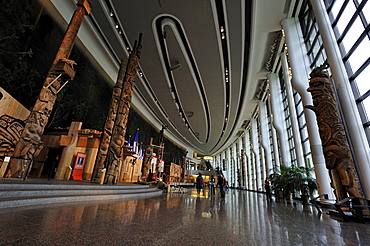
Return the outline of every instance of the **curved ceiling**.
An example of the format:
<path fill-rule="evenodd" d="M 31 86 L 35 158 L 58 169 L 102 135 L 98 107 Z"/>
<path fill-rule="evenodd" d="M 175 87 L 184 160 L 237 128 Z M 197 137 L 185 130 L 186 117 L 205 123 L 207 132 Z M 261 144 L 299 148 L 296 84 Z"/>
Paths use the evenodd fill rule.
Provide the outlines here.
<path fill-rule="evenodd" d="M 267 76 L 264 65 L 270 54 L 269 47 L 273 38 L 272 33 L 280 29 L 280 21 L 284 16 L 284 0 L 269 1 L 265 0 L 254 1 L 234 0 L 188 0 L 184 1 L 174 0 L 93 0 L 92 13 L 88 19 L 91 28 L 99 38 L 100 42 L 117 67 L 121 59 L 127 57 L 135 40 L 139 38 L 139 33 L 143 33 L 141 55 L 138 74 L 135 85 L 135 94 L 158 123 L 167 126 L 165 133 L 177 142 L 189 147 L 202 154 L 215 154 L 236 139 L 239 131 L 245 129 L 246 122 L 251 116 L 257 101 L 255 97 L 259 79 Z M 83 40 L 81 30 L 79 36 L 89 52 L 93 55 L 102 68 L 105 60 L 94 56 L 95 49 L 88 48 L 90 40 Z M 62 4 L 70 6 L 73 0 L 67 4 L 57 0 L 51 0 L 56 9 L 61 13 Z"/>

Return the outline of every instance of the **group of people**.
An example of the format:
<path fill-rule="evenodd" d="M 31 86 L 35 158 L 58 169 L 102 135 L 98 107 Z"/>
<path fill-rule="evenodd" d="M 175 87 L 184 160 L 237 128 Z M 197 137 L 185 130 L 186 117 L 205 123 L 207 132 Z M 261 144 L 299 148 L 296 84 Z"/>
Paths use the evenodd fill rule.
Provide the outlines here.
<path fill-rule="evenodd" d="M 219 186 L 220 190 L 220 195 L 221 197 L 225 197 L 225 191 L 227 186 L 227 182 L 225 178 L 221 173 L 218 177 L 217 182 L 217 186 Z M 200 172 L 198 176 L 196 179 L 196 186 L 198 195 L 200 195 L 200 192 L 205 188 L 205 184 L 201 173 Z M 212 174 L 208 182 L 209 194 L 209 196 L 214 196 L 215 194 L 216 181 L 213 175 Z M 271 184 L 270 180 L 266 179 L 265 178 L 265 183 L 264 185 L 266 193 L 266 198 L 271 201 L 272 200 L 271 191 Z"/>
<path fill-rule="evenodd" d="M 217 187 L 218 185 L 220 189 L 220 193 L 221 197 L 225 197 L 225 192 L 227 184 L 225 177 L 221 174 L 218 176 L 217 183 Z M 216 181 L 214 176 L 212 174 L 208 182 L 209 194 L 209 196 L 213 196 L 215 195 Z M 198 196 L 203 188 L 204 190 L 205 185 L 201 172 L 196 179 L 196 185 Z"/>

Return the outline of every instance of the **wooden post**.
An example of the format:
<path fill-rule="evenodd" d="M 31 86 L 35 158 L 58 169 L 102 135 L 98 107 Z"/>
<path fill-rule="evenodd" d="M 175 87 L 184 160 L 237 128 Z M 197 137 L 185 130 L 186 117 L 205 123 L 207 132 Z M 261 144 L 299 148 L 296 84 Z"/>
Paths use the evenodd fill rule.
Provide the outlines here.
<path fill-rule="evenodd" d="M 364 198 L 364 195 L 353 160 L 349 146 L 343 123 L 341 119 L 339 110 L 332 85 L 328 73 L 323 70 L 328 68 L 330 64 L 324 63 L 323 65 L 313 70 L 310 75 L 310 82 L 307 91 L 311 93 L 313 100 L 313 106 L 306 106 L 306 108 L 313 110 L 317 117 L 317 122 L 319 129 L 319 133 L 322 143 L 323 150 L 327 169 L 329 169 L 333 188 L 338 202 L 349 196 L 359 197 Z"/>
<path fill-rule="evenodd" d="M 82 126 L 82 122 L 72 122 L 68 134 L 70 141 L 64 148 L 60 158 L 56 174 L 55 175 L 55 179 L 63 179 L 65 178 L 65 174 L 69 166 L 73 165 L 72 163 L 75 152 L 75 150 L 78 140 L 78 132 L 81 128 Z"/>
<path fill-rule="evenodd" d="M 144 153 L 144 155 L 142 167 L 142 174 L 141 179 L 144 181 L 148 181 L 149 171 L 153 154 L 153 148 L 152 144 L 153 138 L 150 138 L 149 144 L 146 149 Z"/>
<path fill-rule="evenodd" d="M 57 97 L 57 94 L 69 80 L 73 80 L 75 73 L 73 68 L 74 62 L 68 59 L 74 44 L 79 29 L 82 23 L 85 14 L 89 14 L 91 11 L 91 0 L 79 0 L 77 3 L 77 8 L 70 22 L 51 68 L 48 73 L 38 98 L 28 118 L 23 132 L 15 148 L 14 154 L 9 164 L 6 177 L 10 177 L 19 178 L 28 174 L 23 173 L 31 169 L 30 165 L 31 161 L 26 161 L 27 165 L 22 165 L 23 160 L 33 160 L 39 153 L 41 149 L 41 138 Z"/>
<path fill-rule="evenodd" d="M 105 183 L 111 184 L 115 184 L 117 181 L 117 176 L 119 172 L 119 167 L 122 160 L 123 153 L 124 137 L 126 133 L 129 112 L 131 104 L 132 98 L 132 94 L 134 86 L 136 75 L 136 71 L 138 64 L 138 59 L 140 58 L 141 46 L 141 41 L 142 33 L 139 36 L 139 42 L 135 41 L 133 49 L 129 57 L 128 63 L 125 74 L 123 82 L 123 89 L 119 103 L 117 115 L 115 120 L 113 129 L 112 136 L 107 154 L 106 161 L 107 172 L 105 178 Z"/>
<path fill-rule="evenodd" d="M 105 124 L 102 135 L 100 141 L 98 153 L 95 164 L 94 180 L 98 180 L 102 172 L 101 171 L 105 166 L 105 162 L 109 147 L 112 135 L 115 120 L 117 115 L 119 103 L 122 92 L 122 87 L 127 63 L 125 59 L 122 59 L 116 82 L 113 89 L 111 100 L 107 117 L 106 118 Z"/>

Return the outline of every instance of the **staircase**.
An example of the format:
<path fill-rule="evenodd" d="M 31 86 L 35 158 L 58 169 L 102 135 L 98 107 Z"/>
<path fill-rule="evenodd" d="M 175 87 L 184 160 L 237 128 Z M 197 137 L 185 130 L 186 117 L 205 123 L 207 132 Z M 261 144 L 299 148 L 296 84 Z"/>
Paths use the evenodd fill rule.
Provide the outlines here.
<path fill-rule="evenodd" d="M 46 182 L 41 180 L 28 182 L 27 181 L 15 181 L 2 179 L 0 182 L 0 209 L 49 204 L 79 202 L 113 200 L 132 199 L 152 197 L 162 195 L 162 190 L 145 185 L 138 185 L 126 183 L 120 183 L 117 185 L 100 185 L 96 183 L 80 181 L 56 181 Z"/>

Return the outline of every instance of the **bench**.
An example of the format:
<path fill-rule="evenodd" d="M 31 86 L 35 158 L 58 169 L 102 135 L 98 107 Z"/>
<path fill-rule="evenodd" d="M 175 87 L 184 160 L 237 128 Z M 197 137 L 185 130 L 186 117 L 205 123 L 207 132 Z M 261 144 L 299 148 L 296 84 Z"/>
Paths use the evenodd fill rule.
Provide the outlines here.
<path fill-rule="evenodd" d="M 321 207 L 335 208 L 334 207 L 334 202 L 337 200 L 329 199 L 329 198 L 328 194 L 322 194 L 318 196 L 310 200 L 310 201 L 315 207 L 319 213 L 320 215 L 322 212 Z M 325 199 L 320 199 L 323 198 Z"/>
<path fill-rule="evenodd" d="M 364 198 L 356 197 L 348 197 L 334 204 L 337 211 L 342 218 L 343 220 L 348 222 L 354 219 L 360 222 L 365 223 L 366 223 L 366 221 L 370 219 L 370 201 Z M 348 211 L 343 211 L 346 207 Z"/>

